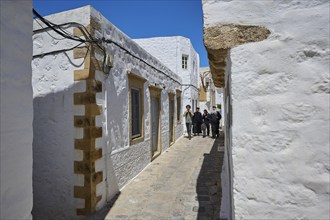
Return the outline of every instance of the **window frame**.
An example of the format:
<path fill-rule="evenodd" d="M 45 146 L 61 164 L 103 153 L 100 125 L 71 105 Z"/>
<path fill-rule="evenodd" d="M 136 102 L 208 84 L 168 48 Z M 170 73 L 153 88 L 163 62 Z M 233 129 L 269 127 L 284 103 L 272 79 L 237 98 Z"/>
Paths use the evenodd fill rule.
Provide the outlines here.
<path fill-rule="evenodd" d="M 157 150 L 153 155 L 152 145 L 152 141 L 150 141 L 150 153 L 151 161 L 152 161 L 160 155 L 162 151 L 162 129 L 161 131 L 162 123 L 162 109 L 161 98 L 162 88 L 156 86 L 150 85 L 149 86 L 149 94 L 150 92 L 149 103 L 150 121 L 150 139 L 152 139 L 152 117 L 151 104 L 151 100 L 153 97 L 158 99 L 159 101 L 159 116 L 158 127 L 159 125 L 158 132 L 158 137 Z"/>
<path fill-rule="evenodd" d="M 144 98 L 145 90 L 144 85 L 147 80 L 144 78 L 131 72 L 128 72 L 128 86 L 129 116 L 129 135 L 130 145 L 133 145 L 144 141 L 144 126 L 145 128 L 144 121 Z M 132 104 L 133 99 L 132 94 L 132 90 L 140 91 L 139 92 L 139 123 L 140 121 L 139 128 L 139 134 L 137 134 L 133 135 L 133 108 Z"/>
<path fill-rule="evenodd" d="M 176 109 L 177 113 L 176 111 L 177 115 L 176 117 L 177 121 L 177 124 L 180 124 L 182 120 L 182 113 L 181 115 L 182 107 L 182 91 L 180 90 L 176 90 Z M 178 101 L 179 99 L 179 103 Z"/>
<path fill-rule="evenodd" d="M 183 54 L 182 55 L 182 66 L 181 64 L 182 68 L 182 69 L 187 70 L 188 70 L 188 63 L 189 55 Z"/>
<path fill-rule="evenodd" d="M 131 128 L 131 135 L 132 139 L 136 138 L 141 136 L 141 105 L 141 90 L 138 88 L 132 87 L 130 88 L 131 96 L 131 121 L 132 119 Z M 138 112 L 139 116 L 138 117 L 139 130 L 136 135 L 135 133 L 134 135 L 133 122 L 133 116 L 134 118 L 133 109 L 133 98 L 132 93 L 134 90 L 137 91 L 138 99 Z"/>
<path fill-rule="evenodd" d="M 173 104 L 173 112 L 174 110 L 173 114 L 172 129 L 172 135 L 173 139 L 172 143 L 170 139 L 169 138 L 170 146 L 175 143 L 175 131 L 176 125 L 175 120 L 176 122 L 175 109 L 176 111 L 175 106 L 175 95 L 177 95 L 173 92 L 169 92 L 168 95 L 168 108 L 170 107 L 170 103 L 172 100 Z M 169 126 L 170 124 L 170 120 L 171 120 L 169 116 Z M 171 109 L 170 108 L 168 112 L 170 112 Z"/>

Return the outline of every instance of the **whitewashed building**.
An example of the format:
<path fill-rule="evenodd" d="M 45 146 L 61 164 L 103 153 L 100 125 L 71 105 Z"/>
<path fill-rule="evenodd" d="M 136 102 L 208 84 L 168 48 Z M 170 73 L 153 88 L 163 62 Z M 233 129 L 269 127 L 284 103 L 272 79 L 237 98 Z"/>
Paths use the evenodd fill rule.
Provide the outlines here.
<path fill-rule="evenodd" d="M 33 204 L 32 183 L 32 150 L 33 130 L 32 126 L 33 118 L 33 100 L 31 80 L 32 76 L 31 62 L 32 56 L 32 0 L 21 0 L 19 1 L 0 1 L 0 36 L 1 40 L 0 53 L 1 62 L 0 63 L 1 83 L 0 87 L 1 125 L 1 137 L 0 180 L 1 197 L 0 206 L 0 219 L 32 219 L 31 212 Z"/>
<path fill-rule="evenodd" d="M 224 115 L 223 100 L 223 89 L 221 88 L 217 88 L 214 84 L 211 72 L 209 67 L 200 67 L 200 75 L 198 83 L 199 85 L 199 106 L 202 113 L 205 108 L 208 112 L 211 112 L 213 106 L 216 106 L 218 111 L 220 112 L 222 117 Z M 220 120 L 221 129 L 223 126 L 223 121 L 225 120 Z"/>
<path fill-rule="evenodd" d="M 209 113 L 211 111 L 212 107 L 212 106 L 216 106 L 219 102 L 218 103 L 216 97 L 217 91 L 216 93 L 216 88 L 214 85 L 211 73 L 209 67 L 201 67 L 199 71 L 199 76 L 200 76 L 198 81 L 199 83 L 199 91 L 200 89 L 199 98 L 199 106 L 202 112 L 205 108 Z"/>
<path fill-rule="evenodd" d="M 319 0 L 307 1 L 303 0 L 281 1 L 275 0 L 263 1 L 253 0 L 249 1 L 233 0 L 203 0 L 204 30 L 204 41 L 208 54 L 211 70 L 216 86 L 224 87 L 225 117 L 225 159 L 222 175 L 222 197 L 221 217 L 231 219 L 330 219 L 329 181 L 330 175 L 329 149 L 329 103 L 330 99 L 329 76 L 329 0 Z"/>
<path fill-rule="evenodd" d="M 138 44 L 163 63 L 170 69 L 181 77 L 183 86 L 182 89 L 182 109 L 181 107 L 182 114 L 185 109 L 185 106 L 189 104 L 194 112 L 199 103 L 198 104 L 199 96 L 199 89 L 198 85 L 199 71 L 199 57 L 198 53 L 194 49 L 190 39 L 180 36 L 175 36 L 171 37 L 159 37 L 138 39 L 134 39 Z"/>
<path fill-rule="evenodd" d="M 79 42 L 63 38 L 43 24 L 39 19 L 34 24 L 33 47 L 34 58 L 32 62 L 33 75 L 34 119 L 34 203 L 33 215 L 35 219 L 80 219 L 99 209 L 109 201 L 135 176 L 182 135 L 183 131 L 181 112 L 177 111 L 177 105 L 181 103 L 182 79 L 148 53 L 114 26 L 92 7 L 87 6 L 81 8 L 48 16 L 45 18 L 56 24 L 75 22 L 61 27 L 71 34 L 75 38 L 99 40 L 98 43 L 84 43 L 72 50 Z M 85 33 L 84 26 L 92 36 Z"/>

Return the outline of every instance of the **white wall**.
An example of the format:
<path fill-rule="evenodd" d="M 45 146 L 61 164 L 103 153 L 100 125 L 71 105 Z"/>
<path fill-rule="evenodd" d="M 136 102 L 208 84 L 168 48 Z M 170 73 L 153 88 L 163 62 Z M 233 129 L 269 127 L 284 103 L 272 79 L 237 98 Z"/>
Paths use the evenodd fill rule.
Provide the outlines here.
<path fill-rule="evenodd" d="M 192 46 L 190 39 L 180 36 L 175 36 L 173 37 L 160 37 L 140 39 L 134 39 L 138 44 L 155 57 L 161 61 L 165 65 L 181 77 L 182 77 L 182 84 L 185 84 L 182 88 L 182 105 L 181 109 L 183 114 L 186 105 L 190 105 L 196 109 L 196 104 L 193 105 L 192 103 L 197 101 L 197 106 L 199 105 L 198 101 L 199 101 L 198 81 L 199 73 L 199 56 Z M 182 55 L 188 55 L 188 70 L 182 69 Z M 184 120 L 181 122 L 184 123 Z"/>
<path fill-rule="evenodd" d="M 176 36 L 174 37 L 154 37 L 150 38 L 132 39 L 137 43 L 143 48 L 155 57 L 170 69 L 174 72 L 177 73 L 181 71 L 181 54 L 178 54 L 178 50 L 180 45 L 178 43 L 179 39 L 177 38 L 180 38 Z"/>
<path fill-rule="evenodd" d="M 109 76 L 104 76 L 102 80 L 105 88 L 104 91 L 104 102 L 107 107 L 106 117 L 103 123 L 107 123 L 109 138 L 106 151 L 107 157 L 111 158 L 116 176 L 119 188 L 123 187 L 130 180 L 142 170 L 146 165 L 150 163 L 150 113 L 149 108 L 150 104 L 149 85 L 154 84 L 160 85 L 163 89 L 161 95 L 162 110 L 161 121 L 161 133 L 162 151 L 166 150 L 169 146 L 169 126 L 168 93 L 175 93 L 177 89 L 182 89 L 178 82 L 181 82 L 181 78 L 159 61 L 148 53 L 132 40 L 130 39 L 96 11 L 92 9 L 92 18 L 101 23 L 102 33 L 97 33 L 97 37 L 103 37 L 114 40 L 127 49 L 133 54 L 144 59 L 148 63 L 169 75 L 169 77 L 140 61 L 113 44 L 106 44 L 107 52 L 113 55 L 113 61 L 114 65 L 110 72 Z M 145 135 L 144 142 L 131 146 L 129 143 L 129 136 L 128 93 L 128 88 L 127 71 L 130 71 L 141 76 L 147 80 L 144 86 L 144 110 L 145 122 L 144 120 Z M 180 133 L 182 126 L 175 126 L 180 130 L 176 133 Z"/>
<path fill-rule="evenodd" d="M 212 106 L 219 104 L 223 105 L 223 89 L 221 88 L 217 88 L 215 87 L 213 82 L 211 73 L 210 72 L 209 73 L 210 69 L 209 67 L 203 67 L 201 68 L 200 69 L 200 74 L 202 74 L 206 72 L 208 72 L 205 78 L 210 79 L 211 79 L 211 83 L 208 86 L 206 92 L 206 101 L 200 101 L 199 105 L 200 105 L 201 110 L 207 109 L 206 110 L 209 112 L 211 112 L 212 108 Z M 199 89 L 202 85 L 202 83 L 200 77 L 199 78 L 198 82 L 199 84 Z M 223 109 L 222 107 L 221 114 L 222 115 L 224 114 Z M 221 120 L 221 124 L 223 125 L 223 120 Z"/>
<path fill-rule="evenodd" d="M 74 70 L 84 68 L 83 59 L 73 59 L 73 50 L 63 53 L 56 53 L 34 58 L 32 62 L 33 77 L 32 78 L 34 105 L 34 118 L 33 127 L 34 131 L 33 150 L 34 161 L 33 162 L 33 184 L 34 200 L 33 215 L 34 219 L 73 219 L 76 214 L 74 196 L 74 185 L 76 180 L 74 173 L 74 160 L 75 156 L 74 145 L 74 139 L 81 134 L 80 129 L 75 129 L 73 125 L 76 108 L 73 104 L 73 94 L 83 87 L 82 82 L 74 82 Z M 54 51 L 73 47 L 77 42 L 68 39 L 58 40 L 51 37 L 51 35 L 58 39 L 63 38 L 51 30 L 47 30 L 49 34 L 44 31 L 34 33 L 33 38 L 33 56 Z M 84 25 L 90 24 L 88 16 L 81 16 L 89 13 L 89 8 L 84 8 L 71 11 L 47 16 L 47 19 L 55 23 L 59 24 L 67 22 L 78 22 Z M 33 25 L 35 31 L 41 29 L 40 25 L 34 21 Z M 72 33 L 74 27 L 65 29 Z"/>
<path fill-rule="evenodd" d="M 57 24 L 70 21 L 78 22 L 86 26 L 90 23 L 90 19 L 100 24 L 100 29 L 95 31 L 95 37 L 111 39 L 129 51 L 127 52 L 114 44 L 108 43 L 103 43 L 107 53 L 113 57 L 113 66 L 108 75 L 96 70 L 95 79 L 102 82 L 102 92 L 96 94 L 96 103 L 102 107 L 102 114 L 96 117 L 95 125 L 102 128 L 103 137 L 96 139 L 96 148 L 102 148 L 102 158 L 95 162 L 95 172 L 103 171 L 103 181 L 96 186 L 96 195 L 103 197 L 97 204 L 97 209 L 101 208 L 124 186 L 150 163 L 150 136 L 149 85 L 156 83 L 164 88 L 162 92 L 162 125 L 162 152 L 169 147 L 168 93 L 180 88 L 181 78 L 174 73 L 140 47 L 114 26 L 97 11 L 89 6 L 81 8 L 52 15 L 46 18 Z M 75 159 L 80 157 L 74 149 L 74 139 L 82 137 L 82 128 L 74 128 L 74 116 L 80 113 L 84 116 L 84 109 L 73 105 L 73 94 L 86 91 L 86 84 L 83 80 L 79 81 L 73 81 L 74 70 L 85 68 L 83 59 L 73 59 L 73 53 L 70 51 L 66 53 L 49 54 L 41 58 L 35 58 L 32 63 L 33 69 L 33 85 L 35 100 L 35 110 L 38 114 L 34 124 L 38 134 L 35 138 L 34 147 L 36 151 L 38 167 L 34 173 L 38 207 L 34 211 L 39 220 L 51 216 L 55 219 L 77 219 L 75 208 L 83 205 L 80 200 L 75 199 L 73 193 L 74 185 L 78 183 L 82 184 L 78 176 L 74 174 L 73 165 Z M 130 144 L 129 135 L 128 77 L 128 70 L 148 80 L 144 85 L 144 121 L 145 137 L 143 142 L 134 145 Z M 71 47 L 77 43 L 67 40 L 59 41 L 52 39 L 46 32 L 34 34 L 34 55 L 42 53 Z M 154 67 L 151 67 L 137 59 L 133 56 L 140 57 Z M 182 133 L 182 126 L 178 125 L 175 129 L 177 134 Z M 97 53 L 96 57 L 102 63 L 103 53 Z M 50 31 L 51 35 L 59 37 L 55 32 Z M 46 191 L 54 187 L 55 191 Z M 160 70 L 165 73 L 159 73 L 155 68 Z M 36 30 L 39 24 L 34 23 Z M 72 33 L 72 28 L 66 29 Z"/>
<path fill-rule="evenodd" d="M 1 158 L 1 202 L 0 219 L 32 219 L 31 212 L 33 203 L 32 196 L 32 144 L 33 132 L 32 128 L 33 112 L 33 106 L 31 76 L 32 42 L 31 38 L 32 34 L 32 1 L 28 0 L 20 1 L 0 1 L 1 41 L 0 53 L 1 55 L 1 93 Z"/>
<path fill-rule="evenodd" d="M 271 31 L 271 35 L 262 42 L 245 44 L 232 49 L 230 53 L 232 68 L 225 73 L 231 75 L 232 105 L 232 137 L 233 187 L 234 217 L 238 219 L 326 219 L 330 219 L 329 188 L 329 74 L 329 1 L 325 0 L 305 1 L 241 1 L 237 0 L 229 1 L 203 1 L 204 21 L 205 27 L 224 23 L 233 23 L 259 25 L 264 26 Z"/>

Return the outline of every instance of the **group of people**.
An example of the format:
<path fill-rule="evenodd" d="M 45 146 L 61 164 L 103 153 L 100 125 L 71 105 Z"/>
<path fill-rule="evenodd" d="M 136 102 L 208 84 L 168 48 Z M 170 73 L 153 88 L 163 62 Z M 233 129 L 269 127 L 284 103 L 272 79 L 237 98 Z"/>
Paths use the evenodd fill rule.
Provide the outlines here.
<path fill-rule="evenodd" d="M 216 110 L 216 106 L 213 106 L 210 114 L 205 108 L 202 115 L 201 111 L 200 113 L 200 109 L 201 108 L 197 107 L 195 112 L 192 112 L 191 107 L 190 105 L 187 105 L 185 111 L 183 115 L 185 118 L 187 131 L 189 140 L 191 139 L 191 131 L 193 128 L 193 132 L 195 136 L 201 134 L 202 132 L 203 138 L 210 135 L 210 126 L 211 128 L 211 132 L 212 138 L 220 137 L 219 136 L 219 131 L 221 115 L 219 111 Z"/>

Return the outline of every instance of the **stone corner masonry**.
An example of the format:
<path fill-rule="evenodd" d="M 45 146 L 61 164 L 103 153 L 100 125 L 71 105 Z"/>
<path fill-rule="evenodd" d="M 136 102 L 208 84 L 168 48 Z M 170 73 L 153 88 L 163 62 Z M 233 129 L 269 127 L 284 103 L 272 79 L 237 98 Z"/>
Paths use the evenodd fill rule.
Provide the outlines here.
<path fill-rule="evenodd" d="M 207 50 L 211 73 L 216 87 L 225 87 L 225 76 L 226 60 L 229 49 L 239 45 L 251 42 L 256 42 L 261 41 L 265 39 L 270 35 L 270 31 L 264 27 L 251 25 L 229 24 L 220 24 L 204 28 L 204 44 Z"/>
<path fill-rule="evenodd" d="M 81 151 L 83 156 L 81 161 L 74 161 L 74 171 L 75 175 L 83 175 L 84 182 L 83 186 L 79 185 L 74 185 L 74 196 L 75 198 L 84 200 L 84 208 L 77 207 L 76 211 L 77 215 L 87 215 L 95 211 L 97 203 L 100 201 L 102 196 L 98 196 L 96 193 L 96 185 L 103 181 L 103 177 L 104 175 L 102 171 L 97 172 L 95 168 L 95 161 L 102 158 L 102 149 L 96 146 L 96 139 L 102 137 L 102 127 L 97 127 L 95 118 L 102 113 L 101 106 L 96 104 L 96 94 L 102 92 L 102 82 L 95 79 L 95 73 L 97 70 L 101 70 L 101 65 L 95 57 L 96 47 L 90 44 L 89 48 L 74 48 L 74 59 L 85 58 L 84 69 L 74 71 L 74 80 L 85 83 L 86 87 L 86 91 L 84 92 L 74 93 L 74 105 L 82 105 L 85 109 L 85 114 L 83 115 L 75 114 L 74 119 L 74 128 L 83 128 L 83 137 L 80 139 L 75 139 L 74 145 L 75 151 Z M 96 29 L 100 27 L 100 25 L 91 19 L 91 23 L 87 28 L 92 35 Z M 82 34 L 77 27 L 74 31 L 75 36 L 82 36 Z"/>

